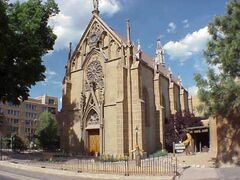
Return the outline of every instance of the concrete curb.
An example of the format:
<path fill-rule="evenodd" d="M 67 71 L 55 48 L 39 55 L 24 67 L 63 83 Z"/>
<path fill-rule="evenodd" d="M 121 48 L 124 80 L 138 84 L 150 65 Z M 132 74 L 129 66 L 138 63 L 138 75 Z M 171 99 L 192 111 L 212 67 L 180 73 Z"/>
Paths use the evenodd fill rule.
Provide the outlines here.
<path fill-rule="evenodd" d="M 52 169 L 43 168 L 26 165 L 21 164 L 17 164 L 6 161 L 0 161 L 0 166 L 8 167 L 11 168 L 15 168 L 27 171 L 42 173 L 49 174 L 66 176 L 73 177 L 78 177 L 94 179 L 112 179 L 110 180 L 118 179 L 141 180 L 151 179 L 152 180 L 173 180 L 176 178 L 173 176 L 128 176 L 109 174 L 96 174 L 84 173 L 80 173 L 68 171 Z"/>

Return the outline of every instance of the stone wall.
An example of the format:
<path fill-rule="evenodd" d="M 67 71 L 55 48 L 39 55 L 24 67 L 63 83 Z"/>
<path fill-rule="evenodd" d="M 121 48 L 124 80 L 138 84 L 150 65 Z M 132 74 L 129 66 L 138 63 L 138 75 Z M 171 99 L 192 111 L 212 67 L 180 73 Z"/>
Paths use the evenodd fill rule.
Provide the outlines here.
<path fill-rule="evenodd" d="M 240 165 L 240 118 L 238 114 L 238 117 L 234 116 L 227 118 L 218 117 L 216 118 L 217 132 L 217 152 L 218 150 L 217 157 L 217 161 L 220 165 L 221 163 L 228 164 L 236 164 Z"/>
<path fill-rule="evenodd" d="M 225 118 L 219 117 L 214 117 L 216 118 L 211 118 L 209 119 L 210 129 L 210 149 L 213 154 L 216 158 L 216 164 L 217 166 L 228 165 L 240 165 L 240 119 L 236 117 Z"/>

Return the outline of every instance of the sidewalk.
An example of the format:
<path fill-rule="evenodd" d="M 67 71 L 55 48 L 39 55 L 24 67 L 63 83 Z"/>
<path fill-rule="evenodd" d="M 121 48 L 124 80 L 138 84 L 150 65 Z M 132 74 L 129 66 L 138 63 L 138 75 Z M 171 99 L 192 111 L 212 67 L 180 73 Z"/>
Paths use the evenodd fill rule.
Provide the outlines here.
<path fill-rule="evenodd" d="M 174 179 L 179 180 L 240 180 L 240 167 L 219 168 L 196 168 L 190 167 L 186 169 L 181 171 L 180 172 L 180 176 L 179 176 Z"/>
<path fill-rule="evenodd" d="M 196 168 L 190 167 L 186 169 L 184 169 L 180 172 L 180 176 L 176 177 L 176 180 L 218 180 L 220 179 L 218 173 L 217 174 L 217 169 L 213 168 Z"/>
<path fill-rule="evenodd" d="M 11 168 L 15 168 L 27 171 L 43 173 L 50 174 L 66 176 L 70 177 L 74 177 L 94 179 L 107 179 L 111 180 L 118 179 L 123 180 L 121 179 L 132 180 L 145 180 L 149 179 L 154 180 L 173 180 L 174 178 L 175 177 L 165 176 L 157 176 L 159 177 L 153 176 L 127 176 L 111 174 L 99 174 L 81 173 L 73 172 L 61 170 L 50 169 L 42 168 L 31 166 L 31 169 L 30 166 L 21 164 L 17 164 L 6 161 L 0 161 L 0 166 L 8 167 Z"/>

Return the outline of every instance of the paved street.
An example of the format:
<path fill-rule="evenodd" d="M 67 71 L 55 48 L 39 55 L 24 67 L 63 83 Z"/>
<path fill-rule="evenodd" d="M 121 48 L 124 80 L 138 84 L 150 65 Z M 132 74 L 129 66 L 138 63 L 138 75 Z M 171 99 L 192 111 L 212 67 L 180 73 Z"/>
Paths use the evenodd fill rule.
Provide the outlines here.
<path fill-rule="evenodd" d="M 54 179 L 61 180 L 67 180 L 65 179 L 72 180 L 94 180 L 90 178 L 75 177 L 65 176 L 63 176 L 50 174 L 39 172 L 34 172 L 20 169 L 12 168 L 1 166 L 0 167 L 0 179 L 3 180 L 56 180 Z"/>
<path fill-rule="evenodd" d="M 18 164 L 15 166 L 16 164 L 11 163 L 7 162 L 1 162 L 0 160 L 0 180 L 56 180 L 97 180 L 104 180 L 102 179 L 109 180 L 115 180 L 113 179 L 122 180 L 145 180 L 149 179 L 154 180 L 172 180 L 173 178 L 174 177 L 164 176 L 125 176 L 110 174 L 104 174 L 78 173 L 71 172 L 67 171 L 57 170 L 39 168 L 23 165 Z"/>

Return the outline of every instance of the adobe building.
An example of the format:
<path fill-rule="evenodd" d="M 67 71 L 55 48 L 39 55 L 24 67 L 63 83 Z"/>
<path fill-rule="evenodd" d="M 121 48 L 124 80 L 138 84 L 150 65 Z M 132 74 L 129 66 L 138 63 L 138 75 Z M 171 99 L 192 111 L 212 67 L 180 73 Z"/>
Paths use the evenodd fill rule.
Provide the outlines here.
<path fill-rule="evenodd" d="M 129 154 L 135 148 L 136 144 L 147 153 L 151 153 L 164 147 L 165 143 L 164 134 L 164 125 L 166 120 L 173 114 L 178 113 L 189 112 L 188 101 L 188 93 L 182 85 L 180 77 L 175 78 L 170 69 L 165 66 L 163 50 L 159 39 L 157 41 L 156 54 L 155 59 L 149 56 L 141 50 L 140 42 L 136 48 L 132 42 L 129 21 L 126 22 L 127 39 L 122 37 L 105 23 L 99 15 L 98 4 L 96 0 L 92 17 L 73 54 L 72 55 L 70 50 L 69 58 L 66 65 L 66 71 L 63 83 L 63 105 L 59 116 L 61 124 L 61 146 L 64 151 L 77 154 L 86 153 L 95 154 L 93 153 L 103 154 L 124 155 Z"/>

